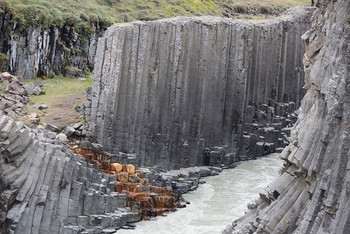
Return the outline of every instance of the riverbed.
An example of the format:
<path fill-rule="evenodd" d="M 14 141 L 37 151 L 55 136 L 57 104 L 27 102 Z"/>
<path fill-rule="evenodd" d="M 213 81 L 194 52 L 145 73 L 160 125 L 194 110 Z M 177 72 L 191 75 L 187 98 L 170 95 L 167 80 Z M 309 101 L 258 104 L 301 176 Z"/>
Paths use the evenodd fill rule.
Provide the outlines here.
<path fill-rule="evenodd" d="M 258 193 L 262 190 L 277 177 L 283 161 L 279 159 L 279 154 L 273 154 L 258 159 L 240 163 L 236 168 L 224 170 L 217 176 L 202 178 L 206 183 L 202 185 L 196 190 L 183 195 L 185 199 L 191 203 L 185 208 L 179 210 L 164 217 L 157 217 L 150 221 L 143 221 L 136 224 L 136 229 L 132 230 L 118 230 L 118 233 L 123 233 L 128 234 L 132 233 L 153 234 L 172 234 L 176 233 L 197 234 L 206 234 L 221 233 L 222 230 L 235 219 L 241 217 L 247 210 L 247 204 L 258 197 Z"/>

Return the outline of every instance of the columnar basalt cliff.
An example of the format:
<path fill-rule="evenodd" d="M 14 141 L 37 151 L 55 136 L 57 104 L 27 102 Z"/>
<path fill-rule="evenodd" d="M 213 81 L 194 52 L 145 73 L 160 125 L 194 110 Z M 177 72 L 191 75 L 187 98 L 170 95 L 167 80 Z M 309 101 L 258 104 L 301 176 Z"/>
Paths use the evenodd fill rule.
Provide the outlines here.
<path fill-rule="evenodd" d="M 105 174 L 94 165 L 87 163 L 85 159 L 75 154 L 65 145 L 55 138 L 56 134 L 42 129 L 29 129 L 20 122 L 16 122 L 12 119 L 4 115 L 0 115 L 0 233 L 75 233 L 79 232 L 92 233 L 111 233 L 128 222 L 134 222 L 140 219 L 140 213 L 124 212 L 117 209 L 124 209 L 127 202 L 127 195 L 115 192 L 116 184 L 116 176 Z"/>
<path fill-rule="evenodd" d="M 187 18 L 178 18 L 149 22 L 138 22 L 110 27 L 103 38 L 99 40 L 96 58 L 94 81 L 91 100 L 85 104 L 86 110 L 86 119 L 96 124 L 95 135 L 97 142 L 102 144 L 112 152 L 137 153 L 142 165 L 155 165 L 169 168 L 202 164 L 202 151 L 205 146 L 226 146 L 214 149 L 213 159 L 218 158 L 213 164 L 220 164 L 224 159 L 228 165 L 236 156 L 249 157 L 273 152 L 275 148 L 284 146 L 288 129 L 284 129 L 296 117 L 292 114 L 298 106 L 303 95 L 304 75 L 302 67 L 302 56 L 305 50 L 300 36 L 310 27 L 309 22 L 313 8 L 296 7 L 277 20 L 251 22 L 211 17 Z M 224 154 L 231 151 L 231 155 Z"/>
<path fill-rule="evenodd" d="M 262 193 L 257 201 L 249 206 L 251 210 L 243 217 L 233 222 L 231 226 L 227 228 L 226 233 L 292 233 L 350 233 L 350 199 L 349 191 L 350 175 L 349 171 L 350 145 L 350 17 L 350 1 L 346 0 L 331 1 L 318 0 L 318 9 L 313 16 L 311 30 L 302 36 L 306 44 L 306 52 L 304 58 L 307 92 L 302 102 L 302 112 L 297 123 L 292 130 L 292 142 L 283 152 L 281 156 L 285 161 L 284 169 L 280 177 Z"/>
<path fill-rule="evenodd" d="M 30 25 L 24 28 L 15 20 L 12 11 L 6 11 L 0 14 L 0 48 L 3 58 L 0 57 L 0 67 L 3 71 L 7 71 L 15 75 L 20 78 L 25 78 L 29 79 L 37 77 L 48 76 L 53 72 L 57 75 L 62 74 L 69 76 L 81 75 L 85 71 L 92 71 L 96 52 L 97 43 L 99 36 L 103 34 L 105 28 L 102 25 L 96 24 L 91 25 L 90 29 L 78 32 L 76 28 L 68 24 L 61 27 L 54 26 L 47 28 L 40 24 Z"/>

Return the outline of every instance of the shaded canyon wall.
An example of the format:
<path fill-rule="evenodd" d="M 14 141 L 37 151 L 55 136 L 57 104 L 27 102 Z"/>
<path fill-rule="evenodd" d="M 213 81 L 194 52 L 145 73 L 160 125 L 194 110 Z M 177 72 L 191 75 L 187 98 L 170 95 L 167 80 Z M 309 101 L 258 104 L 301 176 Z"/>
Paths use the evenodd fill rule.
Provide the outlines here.
<path fill-rule="evenodd" d="M 7 71 L 21 78 L 31 79 L 36 77 L 49 76 L 54 72 L 56 75 L 63 74 L 67 76 L 79 76 L 84 72 L 93 70 L 97 44 L 99 36 L 103 34 L 105 27 L 98 24 L 91 24 L 89 30 L 80 30 L 68 24 L 61 27 L 54 26 L 47 28 L 39 24 L 31 25 L 24 27 L 19 24 L 14 18 L 13 13 L 6 9 L 0 16 L 0 52 L 3 54 L 0 57 L 0 68 L 2 72 Z"/>
<path fill-rule="evenodd" d="M 273 127 L 279 117 L 288 123 L 288 113 L 292 113 L 298 107 L 303 94 L 304 74 L 302 67 L 302 56 L 304 52 L 304 46 L 300 38 L 309 27 L 309 22 L 313 8 L 296 7 L 277 19 L 252 22 L 212 17 L 176 18 L 150 22 L 140 22 L 111 26 L 99 41 L 96 58 L 93 88 L 90 103 L 85 103 L 87 120 L 95 123 L 95 135 L 98 143 L 102 144 L 112 152 L 138 153 L 142 165 L 155 165 L 169 168 L 202 164 L 202 151 L 205 146 L 226 146 L 226 151 L 236 153 L 243 156 L 256 154 L 258 142 L 265 149 L 265 142 L 273 142 L 270 146 L 277 147 L 282 126 Z M 250 136 L 246 131 L 257 133 Z"/>
<path fill-rule="evenodd" d="M 291 138 L 292 142 L 283 152 L 281 156 L 285 163 L 282 173 L 277 180 L 268 187 L 264 192 L 260 193 L 260 197 L 255 203 L 250 205 L 250 211 L 227 228 L 226 233 L 346 233 L 350 233 L 350 192 L 349 188 L 350 178 L 350 149 L 350 79 L 350 2 L 346 0 L 331 1 L 319 0 L 317 4 L 319 8 L 314 14 L 312 20 L 312 29 L 302 36 L 306 43 L 306 51 L 304 58 L 307 92 L 303 100 L 298 122 L 293 128 Z"/>

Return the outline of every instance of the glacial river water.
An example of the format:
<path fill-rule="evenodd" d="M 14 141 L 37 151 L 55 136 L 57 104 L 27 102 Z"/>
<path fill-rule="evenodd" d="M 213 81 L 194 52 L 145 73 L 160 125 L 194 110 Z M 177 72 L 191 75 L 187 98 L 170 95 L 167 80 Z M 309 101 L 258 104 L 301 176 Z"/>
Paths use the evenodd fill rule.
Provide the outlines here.
<path fill-rule="evenodd" d="M 118 230 L 117 233 L 126 234 L 136 233 L 139 234 L 172 234 L 176 233 L 183 234 L 209 234 L 220 233 L 230 223 L 235 219 L 241 217 L 247 209 L 247 204 L 258 197 L 258 192 L 262 190 L 277 177 L 279 171 L 282 165 L 282 160 L 279 159 L 279 154 L 271 154 L 270 156 L 261 158 L 254 160 L 243 162 L 235 168 L 225 170 L 217 176 L 202 178 L 207 183 L 199 186 L 196 191 L 190 192 L 184 195 L 184 198 L 191 203 L 185 208 L 179 210 L 164 217 L 158 217 L 151 221 L 143 221 L 136 224 L 136 229 L 132 230 Z"/>

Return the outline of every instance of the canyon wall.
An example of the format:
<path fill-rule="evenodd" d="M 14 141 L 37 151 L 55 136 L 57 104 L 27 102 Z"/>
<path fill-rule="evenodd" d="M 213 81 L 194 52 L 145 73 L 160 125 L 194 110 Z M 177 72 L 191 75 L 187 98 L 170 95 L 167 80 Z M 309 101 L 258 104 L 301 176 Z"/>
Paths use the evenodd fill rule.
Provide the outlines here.
<path fill-rule="evenodd" d="M 122 212 L 127 202 L 127 195 L 115 192 L 116 184 L 116 176 L 105 174 L 94 165 L 89 163 L 79 155 L 73 153 L 69 148 L 56 138 L 56 133 L 45 131 L 43 128 L 31 129 L 18 122 L 4 115 L 0 115 L 0 233 L 102 233 L 111 233 L 128 222 L 140 221 L 140 213 Z"/>
<path fill-rule="evenodd" d="M 298 123 L 294 126 L 291 136 L 292 143 L 280 155 L 285 162 L 283 171 L 279 178 L 260 194 L 260 198 L 249 206 L 250 210 L 246 215 L 235 221 L 227 229 L 225 233 L 344 233 L 350 233 L 350 196 L 349 192 L 350 176 L 350 149 L 350 78 L 350 1 L 346 0 L 331 1 L 325 0 L 319 0 L 317 4 L 319 8 L 315 12 L 312 19 L 312 28 L 302 36 L 306 44 L 306 51 L 304 59 L 307 92 L 302 102 Z"/>
<path fill-rule="evenodd" d="M 296 116 L 292 113 L 298 108 L 303 95 L 304 75 L 302 67 L 302 56 L 305 50 L 300 36 L 310 27 L 309 23 L 313 8 L 298 7 L 290 10 L 276 20 L 244 21 L 212 17 L 177 18 L 148 22 L 138 22 L 111 26 L 98 43 L 93 86 L 91 99 L 85 103 L 87 120 L 95 124 L 95 135 L 97 142 L 102 144 L 111 152 L 135 153 L 139 156 L 140 164 L 150 166 L 159 166 L 169 168 L 202 164 L 202 151 L 205 146 L 221 146 L 213 148 L 212 161 L 215 157 L 222 158 L 213 163 L 220 164 L 228 151 L 232 153 L 228 156 L 227 165 L 237 156 L 245 158 L 274 152 L 276 148 L 285 146 L 288 133 L 288 127 Z"/>
<path fill-rule="evenodd" d="M 68 76 L 77 76 L 86 71 L 92 71 L 95 57 L 98 38 L 103 34 L 104 30 L 102 26 L 97 24 L 91 25 L 89 30 L 78 31 L 75 26 L 65 25 L 60 28 L 55 26 L 47 28 L 39 24 L 30 25 L 23 27 L 15 20 L 12 11 L 4 11 L 0 16 L 0 51 L 2 56 L 0 56 L 0 70 L 9 72 L 20 78 L 32 79 L 36 77 L 49 76 L 54 73 L 57 75 L 62 74 Z"/>

